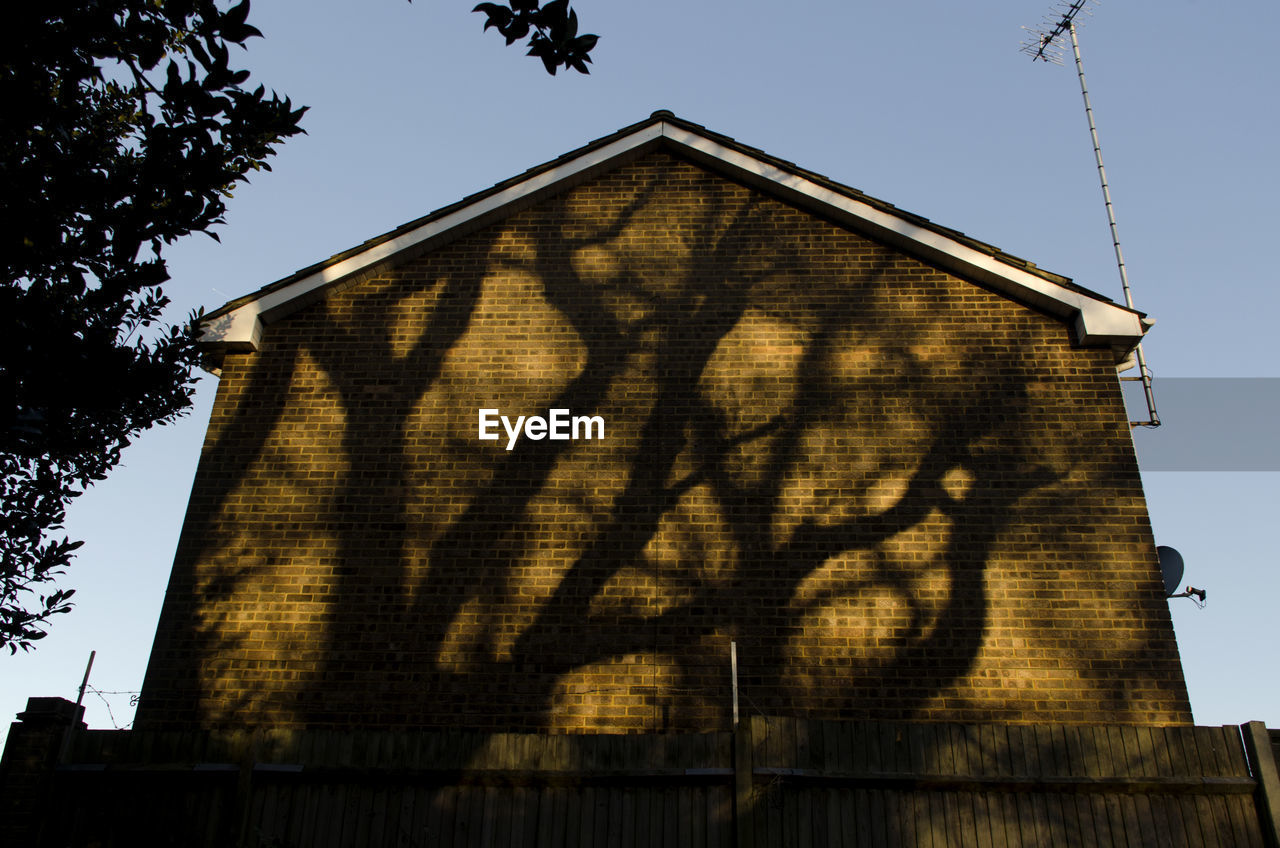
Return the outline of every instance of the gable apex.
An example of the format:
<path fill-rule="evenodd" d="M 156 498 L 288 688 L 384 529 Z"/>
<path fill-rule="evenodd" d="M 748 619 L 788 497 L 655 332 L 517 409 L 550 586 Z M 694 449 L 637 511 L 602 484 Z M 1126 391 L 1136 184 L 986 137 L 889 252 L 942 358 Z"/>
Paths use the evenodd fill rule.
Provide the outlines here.
<path fill-rule="evenodd" d="M 641 121 L 363 243 L 226 304 L 204 317 L 200 344 L 210 351 L 256 351 L 265 326 L 317 300 L 330 288 L 410 251 L 422 253 L 490 225 L 551 195 L 584 182 L 658 149 L 668 150 L 716 172 L 989 287 L 1069 323 L 1082 346 L 1113 348 L 1117 363 L 1128 356 L 1152 322 L 1143 315 L 1003 251 L 729 138 L 661 110 Z"/>

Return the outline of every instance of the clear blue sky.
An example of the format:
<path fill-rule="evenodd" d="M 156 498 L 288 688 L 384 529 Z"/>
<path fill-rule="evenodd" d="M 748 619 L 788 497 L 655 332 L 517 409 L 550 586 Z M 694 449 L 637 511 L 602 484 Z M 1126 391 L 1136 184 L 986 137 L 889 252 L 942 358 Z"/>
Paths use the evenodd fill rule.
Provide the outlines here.
<path fill-rule="evenodd" d="M 270 172 L 237 190 L 219 244 L 201 236 L 169 251 L 175 320 L 199 304 L 209 308 L 648 115 L 660 107 L 1002 248 L 1114 298 L 1121 296 L 1074 70 L 1033 62 L 1018 52 L 1023 30 L 1051 9 L 1039 0 L 760 3 L 753 0 L 578 0 L 583 29 L 602 35 L 591 76 L 548 76 L 517 48 L 506 49 L 465 1 L 260 0 L 249 20 L 266 33 L 243 58 L 257 80 L 311 107 L 304 136 L 287 143 Z M 1280 378 L 1271 322 L 1280 311 L 1275 257 L 1280 73 L 1269 51 L 1248 44 L 1248 33 L 1280 30 L 1280 4 L 1252 0 L 1227 6 L 1172 0 L 1158 5 L 1116 2 L 1099 6 L 1080 36 L 1137 306 L 1159 319 L 1145 348 L 1157 377 Z M 89 651 L 99 651 L 90 683 L 113 693 L 139 690 L 216 382 L 206 376 L 190 418 L 143 435 L 113 475 L 73 505 L 67 532 L 87 542 L 65 584 L 79 589 L 77 607 L 30 656 L 0 657 L 0 720 L 4 726 L 32 694 L 74 697 Z M 1280 474 L 1143 471 L 1157 541 L 1183 551 L 1188 582 L 1209 589 L 1208 607 L 1170 602 L 1198 723 L 1280 722 L 1280 676 L 1271 668 L 1280 580 L 1274 536 Z M 1226 407 L 1196 438 L 1232 440 L 1246 412 Z M 86 698 L 91 727 L 113 726 L 102 699 Z M 110 695 L 116 726 L 132 720 L 127 695 Z M 1189 438 L 1167 412 L 1168 426 L 1135 439 Z"/>

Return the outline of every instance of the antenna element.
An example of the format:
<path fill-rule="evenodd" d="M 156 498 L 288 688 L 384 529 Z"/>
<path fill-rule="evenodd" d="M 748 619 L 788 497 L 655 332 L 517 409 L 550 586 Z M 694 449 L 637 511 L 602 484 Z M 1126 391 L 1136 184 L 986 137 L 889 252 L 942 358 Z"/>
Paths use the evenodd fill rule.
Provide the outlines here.
<path fill-rule="evenodd" d="M 1069 35 L 1086 113 L 1117 263 L 1126 305 L 1133 310 L 1134 304 L 1119 239 L 1116 220 L 1084 72 L 1077 34 L 1076 19 L 1080 13 L 1092 14 L 1086 7 L 1097 0 L 1062 0 L 1055 6 L 1057 17 L 1052 13 L 1045 18 L 1038 29 L 1025 28 L 1031 35 L 1020 49 L 1034 59 L 1062 65 L 1063 33 Z M 1149 416 L 1147 421 L 1130 421 L 1131 426 L 1159 427 L 1161 423 L 1157 413 L 1152 387 L 1152 374 L 1146 363 L 1141 343 L 1134 347 L 1140 376 L 1133 379 L 1142 381 Z"/>

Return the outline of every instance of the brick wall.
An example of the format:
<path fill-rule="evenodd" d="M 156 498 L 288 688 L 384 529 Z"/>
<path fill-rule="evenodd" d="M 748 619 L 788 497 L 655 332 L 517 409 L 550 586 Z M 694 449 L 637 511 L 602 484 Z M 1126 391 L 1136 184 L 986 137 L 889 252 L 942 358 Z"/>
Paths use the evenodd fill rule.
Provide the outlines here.
<path fill-rule="evenodd" d="M 227 357 L 138 713 L 138 727 L 238 725 L 503 728 L 624 731 L 725 727 L 730 706 L 729 643 L 737 640 L 743 711 L 812 717 L 1143 723 L 1188 723 L 1190 713 L 1119 388 L 1109 350 L 1076 348 L 1064 323 L 666 154 L 657 152 L 425 255 L 377 271 L 267 328 L 260 351 Z M 497 408 L 512 418 L 560 408 L 604 418 L 604 440 L 478 440 L 478 409 Z"/>

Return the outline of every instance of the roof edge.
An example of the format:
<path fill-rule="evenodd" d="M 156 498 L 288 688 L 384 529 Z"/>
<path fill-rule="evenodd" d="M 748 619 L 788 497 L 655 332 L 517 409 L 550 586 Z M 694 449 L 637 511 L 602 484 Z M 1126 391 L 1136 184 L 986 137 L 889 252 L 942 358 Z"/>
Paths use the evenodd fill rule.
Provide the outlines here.
<path fill-rule="evenodd" d="M 201 344 L 212 351 L 253 351 L 259 347 L 264 326 L 316 300 L 332 287 L 412 250 L 429 250 L 503 218 L 553 192 L 569 187 L 635 158 L 658 146 L 669 147 L 705 166 L 878 239 L 1058 317 L 1072 326 L 1080 345 L 1112 347 L 1119 363 L 1140 340 L 1149 325 L 1142 314 L 995 248 L 760 151 L 662 110 L 639 122 L 350 249 L 228 303 L 208 315 L 202 323 Z"/>

